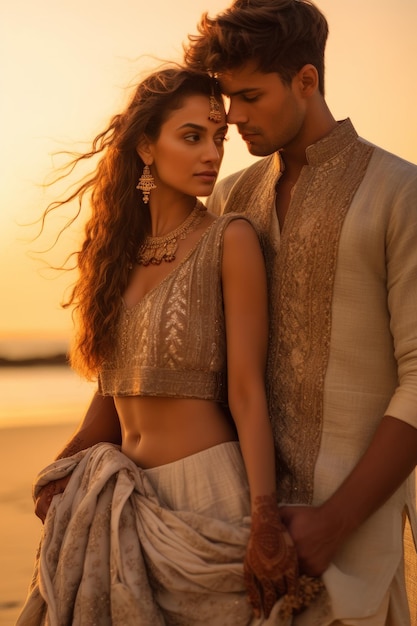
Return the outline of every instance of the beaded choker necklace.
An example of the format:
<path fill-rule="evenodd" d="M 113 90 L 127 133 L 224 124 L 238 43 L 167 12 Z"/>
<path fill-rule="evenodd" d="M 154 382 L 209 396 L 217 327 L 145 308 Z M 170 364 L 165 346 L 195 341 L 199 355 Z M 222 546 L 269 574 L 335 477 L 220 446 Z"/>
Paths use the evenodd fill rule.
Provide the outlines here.
<path fill-rule="evenodd" d="M 200 223 L 206 213 L 206 208 L 201 202 L 197 201 L 195 207 L 182 224 L 181 224 L 174 230 L 162 236 L 154 237 L 148 236 L 140 248 L 136 257 L 136 263 L 146 266 L 150 264 L 158 265 L 162 262 L 172 262 L 176 257 L 176 253 L 179 239 L 185 239 L 188 234 Z"/>

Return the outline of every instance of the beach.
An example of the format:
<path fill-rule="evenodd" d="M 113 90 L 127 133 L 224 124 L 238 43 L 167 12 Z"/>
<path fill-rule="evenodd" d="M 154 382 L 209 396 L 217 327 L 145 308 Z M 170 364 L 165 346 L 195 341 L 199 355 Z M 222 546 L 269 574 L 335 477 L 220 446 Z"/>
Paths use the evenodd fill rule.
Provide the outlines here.
<path fill-rule="evenodd" d="M 25 599 L 32 575 L 35 557 L 42 530 L 42 522 L 35 516 L 31 492 L 32 481 L 40 469 L 53 461 L 54 457 L 75 430 L 76 423 L 61 424 L 33 425 L 13 428 L 0 428 L 0 440 L 2 453 L 0 459 L 0 626 L 14 626 Z M 406 540 L 408 548 L 412 550 L 412 541 L 410 531 L 407 527 Z M 417 626 L 417 599 L 411 622 L 412 626 Z M 417 581 L 417 571 L 413 571 L 412 580 Z M 412 594 L 417 598 L 415 585 Z"/>
<path fill-rule="evenodd" d="M 38 472 L 52 461 L 74 431 L 93 395 L 95 385 L 82 380 L 65 364 L 65 342 L 60 340 L 48 341 L 43 338 L 7 341 L 3 338 L 0 342 L 0 568 L 0 626 L 14 626 L 18 615 L 25 600 L 32 576 L 36 553 L 42 530 L 42 522 L 35 516 L 32 498 L 32 483 Z"/>
<path fill-rule="evenodd" d="M 0 626 L 14 626 L 18 615 L 24 602 L 32 574 L 37 547 L 42 530 L 42 523 L 34 514 L 31 487 L 34 478 L 39 470 L 50 462 L 68 439 L 76 427 L 76 423 L 30 426 L 0 429 L 1 454 L 0 461 Z"/>

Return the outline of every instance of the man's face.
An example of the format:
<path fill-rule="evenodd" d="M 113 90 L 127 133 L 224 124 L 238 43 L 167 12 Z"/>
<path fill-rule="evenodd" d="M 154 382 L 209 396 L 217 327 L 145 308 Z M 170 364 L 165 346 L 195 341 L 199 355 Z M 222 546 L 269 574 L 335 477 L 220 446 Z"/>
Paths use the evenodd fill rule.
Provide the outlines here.
<path fill-rule="evenodd" d="M 254 62 L 250 62 L 238 68 L 219 75 L 219 80 L 223 93 L 231 100 L 227 118 L 229 124 L 236 124 L 239 132 L 246 143 L 250 153 L 256 156 L 266 156 L 280 149 L 288 147 L 291 143 L 296 141 L 303 124 L 305 113 L 305 102 L 294 87 L 297 77 L 293 79 L 291 85 L 285 84 L 277 73 L 261 73 Z"/>

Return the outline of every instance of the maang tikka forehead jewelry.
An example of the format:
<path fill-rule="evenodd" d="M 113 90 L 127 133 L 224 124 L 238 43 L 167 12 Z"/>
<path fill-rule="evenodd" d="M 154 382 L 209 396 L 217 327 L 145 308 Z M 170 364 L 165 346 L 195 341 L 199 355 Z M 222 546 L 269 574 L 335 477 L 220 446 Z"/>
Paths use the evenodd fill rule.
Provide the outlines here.
<path fill-rule="evenodd" d="M 222 116 L 221 109 L 220 105 L 214 94 L 214 84 L 216 84 L 216 79 L 212 78 L 213 83 L 212 84 L 212 92 L 209 98 L 209 114 L 208 119 L 213 122 L 218 123 L 222 120 Z"/>
<path fill-rule="evenodd" d="M 222 118 L 221 109 L 219 104 L 215 97 L 212 94 L 209 98 L 209 115 L 208 119 L 213 122 L 218 123 L 220 122 Z"/>
<path fill-rule="evenodd" d="M 140 176 L 139 181 L 136 188 L 143 192 L 143 200 L 144 204 L 147 204 L 149 200 L 149 196 L 151 191 L 157 188 L 154 182 L 154 178 L 151 173 L 149 166 L 145 164 L 142 175 Z"/>

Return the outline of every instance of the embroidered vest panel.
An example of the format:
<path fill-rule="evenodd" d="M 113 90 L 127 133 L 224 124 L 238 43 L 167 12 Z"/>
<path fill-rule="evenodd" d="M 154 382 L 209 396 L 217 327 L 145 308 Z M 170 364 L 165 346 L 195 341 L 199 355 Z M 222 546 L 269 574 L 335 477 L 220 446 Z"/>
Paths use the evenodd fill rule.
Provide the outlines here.
<path fill-rule="evenodd" d="M 277 483 L 280 501 L 311 503 L 314 490 L 314 470 L 320 447 L 322 430 L 324 381 L 328 364 L 331 326 L 333 288 L 340 234 L 352 200 L 366 172 L 374 148 L 360 141 L 350 122 L 346 121 L 327 137 L 308 149 L 309 164 L 304 167 L 295 188 L 282 232 L 278 232 L 275 210 L 275 185 L 279 176 L 279 160 L 276 154 L 267 157 L 252 165 L 236 183 L 225 207 L 225 211 L 245 211 L 257 230 L 264 250 L 268 276 L 270 308 L 270 337 L 267 372 L 267 386 L 269 407 L 277 452 Z"/>
<path fill-rule="evenodd" d="M 171 273 L 132 308 L 122 310 L 114 347 L 114 353 L 103 367 L 99 377 L 99 390 L 102 395 L 124 396 L 137 395 L 167 397 L 207 399 L 227 403 L 225 319 L 223 309 L 221 270 L 224 232 L 227 225 L 239 216 L 230 215 L 218 218 L 205 231 L 197 245 Z"/>

